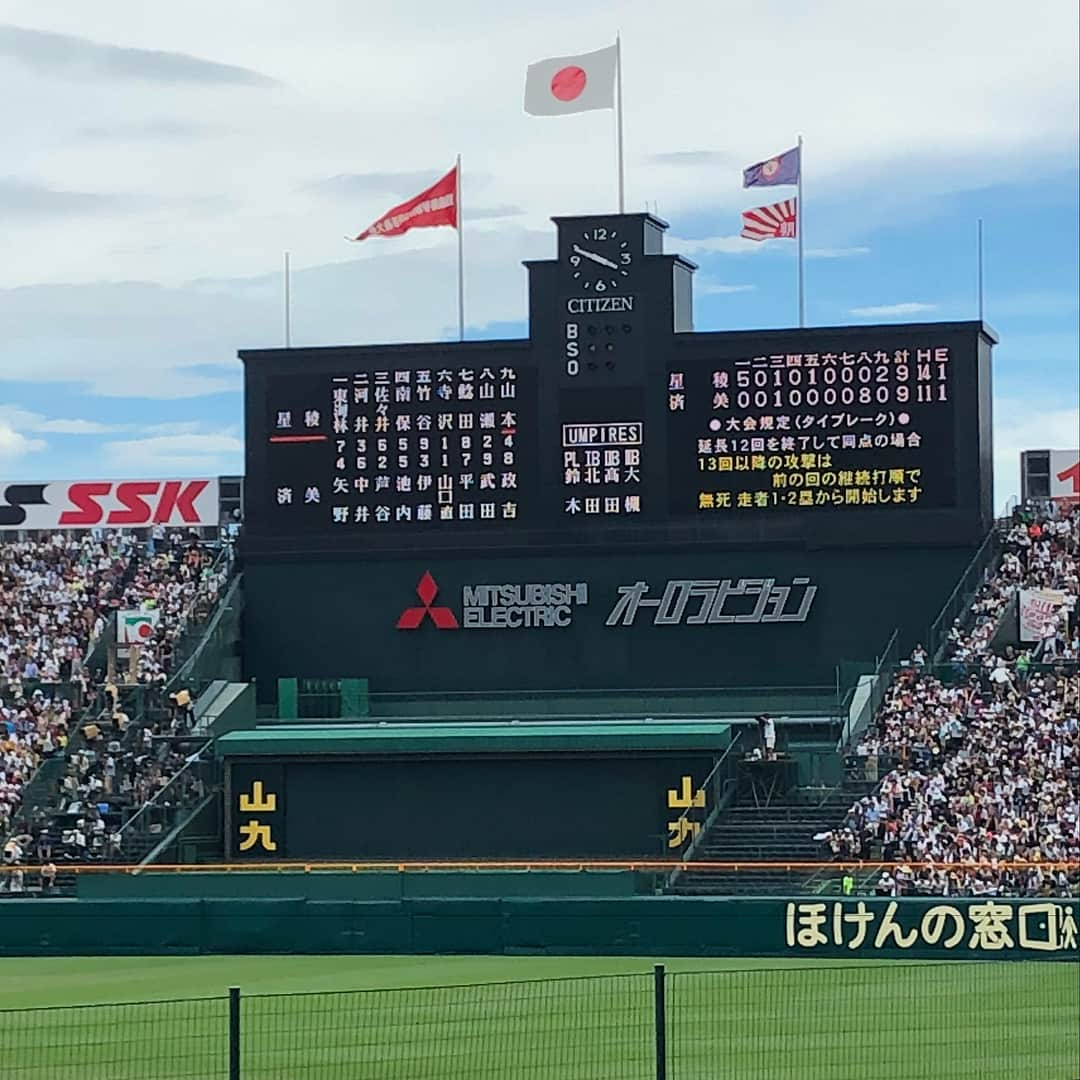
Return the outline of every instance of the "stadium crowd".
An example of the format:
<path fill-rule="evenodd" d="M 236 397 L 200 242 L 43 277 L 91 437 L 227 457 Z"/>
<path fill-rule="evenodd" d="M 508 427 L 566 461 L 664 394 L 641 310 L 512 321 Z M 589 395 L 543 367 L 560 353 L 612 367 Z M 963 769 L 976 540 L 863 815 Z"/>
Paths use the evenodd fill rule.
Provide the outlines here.
<path fill-rule="evenodd" d="M 881 875 L 875 891 L 883 895 L 1071 895 L 1080 888 L 1076 874 L 1041 866 L 1018 868 L 1013 863 L 1051 864 L 1080 859 L 1080 681 L 1077 677 L 1080 637 L 1075 598 L 1080 594 L 1080 513 L 1035 514 L 1018 511 L 1006 533 L 1000 567 L 984 582 L 967 614 L 951 628 L 945 652 L 945 670 L 931 671 L 925 649 L 918 647 L 889 690 L 872 727 L 855 749 L 860 775 L 872 777 L 889 770 L 875 791 L 855 801 L 841 827 L 821 836 L 835 860 L 877 859 L 899 865 Z M 1011 599 L 1019 587 L 1061 590 L 1069 599 L 1045 624 L 1035 649 L 991 646 Z"/>
<path fill-rule="evenodd" d="M 177 648 L 191 624 L 203 621 L 217 603 L 229 575 L 229 559 L 221 559 L 194 534 L 187 537 L 158 530 L 145 542 L 121 531 L 0 542 L 0 837 L 4 837 L 3 861 L 12 866 L 28 861 L 47 869 L 55 862 L 119 856 L 120 826 L 134 809 L 146 803 L 183 767 L 186 758 L 175 738 L 190 729 L 192 717 L 190 694 L 182 688 L 166 702 L 165 686 L 181 659 Z M 86 666 L 113 613 L 122 609 L 156 613 L 153 633 L 140 643 L 128 682 L 107 682 L 100 668 L 90 671 Z M 66 762 L 54 804 L 32 815 L 20 812 L 25 787 L 45 760 L 60 757 Z M 16 870 L 0 877 L 0 887 L 19 892 L 23 876 Z M 145 723 L 131 722 L 137 694 Z"/>

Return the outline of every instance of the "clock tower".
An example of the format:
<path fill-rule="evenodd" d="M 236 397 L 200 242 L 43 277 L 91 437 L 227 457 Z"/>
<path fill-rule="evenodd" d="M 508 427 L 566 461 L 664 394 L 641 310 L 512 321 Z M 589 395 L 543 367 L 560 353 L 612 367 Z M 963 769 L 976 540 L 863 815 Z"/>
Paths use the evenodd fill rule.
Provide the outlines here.
<path fill-rule="evenodd" d="M 530 337 L 533 358 L 541 373 L 541 411 L 560 417 L 560 430 L 551 455 L 558 454 L 559 506 L 566 522 L 603 519 L 638 524 L 656 514 L 663 482 L 657 436 L 646 434 L 656 392 L 666 395 L 666 372 L 676 333 L 692 331 L 691 280 L 695 266 L 681 257 L 662 253 L 666 223 L 646 213 L 554 218 L 558 232 L 557 259 L 526 264 L 530 275 Z"/>
<path fill-rule="evenodd" d="M 691 276 L 696 266 L 679 256 L 663 254 L 663 234 L 668 224 L 647 213 L 554 218 L 558 233 L 558 255 L 555 260 L 526 263 L 530 276 L 530 335 L 540 367 L 558 370 L 558 385 L 565 387 L 612 387 L 643 386 L 651 369 L 662 370 L 673 333 L 692 331 Z"/>

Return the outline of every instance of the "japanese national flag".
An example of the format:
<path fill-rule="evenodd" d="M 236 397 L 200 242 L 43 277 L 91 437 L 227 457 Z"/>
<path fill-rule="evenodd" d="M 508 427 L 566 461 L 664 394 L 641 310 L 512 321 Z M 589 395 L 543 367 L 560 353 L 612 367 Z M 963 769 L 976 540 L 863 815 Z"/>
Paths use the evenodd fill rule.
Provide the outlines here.
<path fill-rule="evenodd" d="M 139 611 L 138 609 L 118 612 L 117 633 L 118 644 L 139 644 L 152 638 L 160 619 L 160 610 Z"/>
<path fill-rule="evenodd" d="M 527 70 L 524 101 L 524 112 L 538 116 L 561 115 L 615 107 L 615 81 L 618 58 L 618 45 L 613 45 L 594 52 L 573 56 L 545 59 L 530 65 Z"/>

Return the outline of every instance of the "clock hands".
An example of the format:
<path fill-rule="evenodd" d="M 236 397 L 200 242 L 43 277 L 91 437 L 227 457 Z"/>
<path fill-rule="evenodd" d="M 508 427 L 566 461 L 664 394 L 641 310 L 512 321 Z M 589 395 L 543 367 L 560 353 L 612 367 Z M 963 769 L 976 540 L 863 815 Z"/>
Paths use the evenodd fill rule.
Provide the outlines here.
<path fill-rule="evenodd" d="M 577 254 L 608 268 L 614 270 L 619 268 L 616 263 L 606 258 L 582 248 L 578 244 L 573 244 L 573 251 Z"/>

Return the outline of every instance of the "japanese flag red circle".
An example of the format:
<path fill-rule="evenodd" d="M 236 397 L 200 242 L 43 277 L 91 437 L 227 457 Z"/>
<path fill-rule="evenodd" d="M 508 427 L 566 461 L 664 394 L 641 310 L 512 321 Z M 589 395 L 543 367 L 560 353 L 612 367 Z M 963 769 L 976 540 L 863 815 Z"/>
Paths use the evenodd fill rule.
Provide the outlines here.
<path fill-rule="evenodd" d="M 587 76 L 584 69 L 576 65 L 569 65 L 558 70 L 552 77 L 550 86 L 552 95 L 560 101 L 565 102 L 571 101 L 579 97 L 584 90 L 587 82 Z"/>

